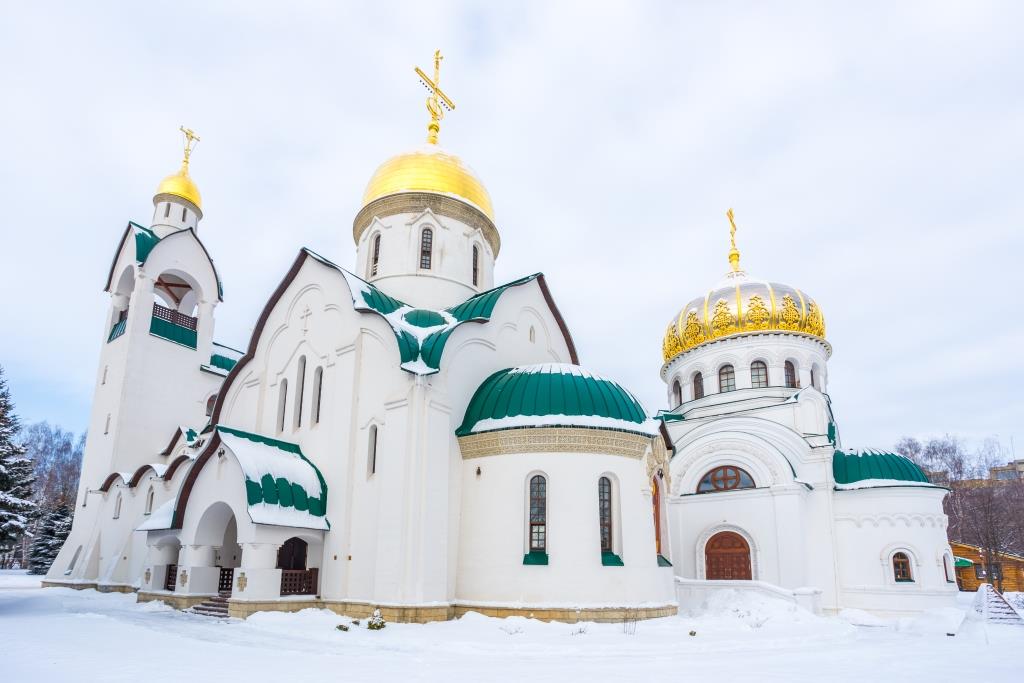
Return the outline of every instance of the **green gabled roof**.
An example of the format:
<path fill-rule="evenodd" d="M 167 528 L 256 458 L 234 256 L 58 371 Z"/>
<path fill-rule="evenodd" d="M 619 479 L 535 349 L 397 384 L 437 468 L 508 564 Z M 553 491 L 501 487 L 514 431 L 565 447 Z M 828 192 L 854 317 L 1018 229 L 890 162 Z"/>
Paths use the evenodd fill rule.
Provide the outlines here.
<path fill-rule="evenodd" d="M 575 365 L 551 363 L 503 369 L 489 376 L 477 389 L 468 406 L 462 423 L 455 433 L 460 437 L 479 432 L 525 427 L 568 426 L 621 430 L 651 435 L 658 433 L 656 421 L 648 419 L 642 406 L 632 394 L 615 382 L 595 375 Z"/>
<path fill-rule="evenodd" d="M 228 371 L 231 371 L 237 363 L 237 360 L 218 354 L 211 354 L 210 365 L 217 368 Z"/>
<path fill-rule="evenodd" d="M 898 454 L 870 449 L 860 451 L 850 451 L 836 450 L 833 456 L 833 474 L 836 484 L 843 485 L 870 480 L 892 480 L 896 486 L 900 482 L 910 482 L 929 484 L 927 477 L 921 469 L 908 458 Z"/>
<path fill-rule="evenodd" d="M 129 222 L 133 229 L 135 244 L 135 258 L 137 262 L 144 263 L 152 250 L 161 239 L 150 229 L 136 223 Z"/>
<path fill-rule="evenodd" d="M 376 313 L 385 319 L 391 327 L 398 344 L 401 368 L 414 374 L 427 375 L 438 372 L 445 345 L 452 332 L 461 324 L 469 322 L 483 323 L 488 321 L 502 293 L 510 288 L 530 282 L 540 277 L 539 273 L 519 279 L 473 296 L 462 303 L 448 309 L 434 310 L 413 307 L 384 293 L 375 286 L 309 249 L 305 252 L 322 263 L 340 272 L 346 280 L 352 293 L 354 308 L 362 312 Z"/>

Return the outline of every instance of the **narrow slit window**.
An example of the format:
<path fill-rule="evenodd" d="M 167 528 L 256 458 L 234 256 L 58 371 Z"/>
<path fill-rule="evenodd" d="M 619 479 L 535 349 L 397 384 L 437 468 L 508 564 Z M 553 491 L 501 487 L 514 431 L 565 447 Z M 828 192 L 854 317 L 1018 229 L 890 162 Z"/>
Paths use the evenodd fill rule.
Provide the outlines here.
<path fill-rule="evenodd" d="M 319 424 L 321 411 L 322 397 L 323 367 L 319 365 L 316 369 L 314 376 L 313 398 L 312 415 L 312 424 Z"/>
<path fill-rule="evenodd" d="M 599 498 L 599 517 L 601 548 L 602 553 L 608 553 L 613 552 L 612 547 L 613 536 L 612 519 L 612 497 L 611 482 L 608 477 L 601 477 L 599 480 L 598 490 Z"/>
<path fill-rule="evenodd" d="M 306 362 L 306 356 L 300 356 L 298 363 L 296 382 L 295 402 L 294 415 L 294 428 L 299 429 L 302 425 L 302 419 Z"/>
<path fill-rule="evenodd" d="M 479 283 L 479 249 L 477 245 L 473 245 L 472 250 L 472 284 L 476 287 Z"/>
<path fill-rule="evenodd" d="M 182 222 L 185 222 L 187 218 L 187 209 L 183 207 L 182 214 Z"/>
<path fill-rule="evenodd" d="M 546 479 L 540 475 L 535 475 L 530 479 L 529 496 L 529 508 L 530 512 L 529 525 L 529 552 L 546 552 Z"/>
<path fill-rule="evenodd" d="M 681 405 L 682 401 L 682 388 L 679 381 L 675 380 L 672 387 L 672 393 L 673 407 L 677 407 Z"/>
<path fill-rule="evenodd" d="M 377 443 L 378 437 L 378 427 L 375 425 L 371 425 L 368 437 L 368 459 L 367 466 L 368 476 L 375 474 L 376 468 Z"/>
<path fill-rule="evenodd" d="M 165 212 L 164 216 L 165 218 L 169 217 L 169 216 L 171 205 L 169 202 L 165 204 Z"/>
<path fill-rule="evenodd" d="M 285 418 L 287 402 L 287 391 L 288 387 L 287 383 L 287 379 L 282 379 L 280 383 L 279 394 L 279 400 L 277 420 L 277 432 L 284 432 L 285 422 Z"/>
<path fill-rule="evenodd" d="M 378 233 L 374 238 L 371 256 L 370 277 L 374 277 L 378 274 L 380 253 L 381 235 Z"/>
<path fill-rule="evenodd" d="M 113 515 L 113 519 L 117 519 L 120 517 L 121 513 L 122 502 L 122 498 L 121 494 L 118 494 L 115 504 Z"/>
<path fill-rule="evenodd" d="M 422 233 L 421 239 L 420 260 L 420 269 L 430 269 L 432 262 L 432 253 L 433 231 L 429 228 L 425 228 Z"/>
<path fill-rule="evenodd" d="M 154 491 L 151 487 L 148 492 L 146 501 L 145 510 L 144 514 L 148 515 L 152 513 L 152 511 L 154 500 Z"/>

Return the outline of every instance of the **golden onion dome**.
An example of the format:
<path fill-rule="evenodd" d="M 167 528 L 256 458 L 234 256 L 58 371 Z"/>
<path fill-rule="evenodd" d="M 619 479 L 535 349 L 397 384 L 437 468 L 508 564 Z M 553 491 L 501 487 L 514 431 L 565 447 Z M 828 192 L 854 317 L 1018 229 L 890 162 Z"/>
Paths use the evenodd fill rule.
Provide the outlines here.
<path fill-rule="evenodd" d="M 156 192 L 156 196 L 167 194 L 182 198 L 192 203 L 198 208 L 202 209 L 201 196 L 198 187 L 189 175 L 187 164 L 183 164 L 179 171 L 164 178 L 159 185 Z"/>
<path fill-rule="evenodd" d="M 458 156 L 449 153 L 437 145 L 428 143 L 420 148 L 391 157 L 379 166 L 371 178 L 364 193 L 362 207 L 380 198 L 403 193 L 424 192 L 454 197 L 477 207 L 493 224 L 494 214 L 490 196 L 479 178 Z"/>
<path fill-rule="evenodd" d="M 800 289 L 789 285 L 752 278 L 739 268 L 739 252 L 734 244 L 735 224 L 732 225 L 733 241 L 729 256 L 732 271 L 706 294 L 693 299 L 670 321 L 663 340 L 663 358 L 665 363 L 688 351 L 714 341 L 733 336 L 774 332 L 804 335 L 825 341 L 825 321 L 820 307 L 814 299 Z M 728 215 L 732 221 L 731 209 Z"/>

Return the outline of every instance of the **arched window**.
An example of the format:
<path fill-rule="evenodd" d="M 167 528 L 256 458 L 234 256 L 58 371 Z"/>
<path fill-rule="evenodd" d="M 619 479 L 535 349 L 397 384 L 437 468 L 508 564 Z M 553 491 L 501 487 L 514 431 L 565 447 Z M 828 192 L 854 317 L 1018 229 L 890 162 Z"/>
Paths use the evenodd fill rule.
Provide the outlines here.
<path fill-rule="evenodd" d="M 903 552 L 895 552 L 892 558 L 894 577 L 895 581 L 900 582 L 913 582 L 911 568 L 911 563 L 908 555 Z"/>
<path fill-rule="evenodd" d="M 704 397 L 704 386 L 702 373 L 698 372 L 694 374 L 692 382 L 694 399 L 699 399 Z"/>
<path fill-rule="evenodd" d="M 312 423 L 317 425 L 320 421 L 322 392 L 323 366 L 318 366 L 315 371 L 314 378 L 312 416 Z"/>
<path fill-rule="evenodd" d="M 734 466 L 720 466 L 706 473 L 699 482 L 696 493 L 709 493 L 751 488 L 756 488 L 753 479 L 745 470 Z"/>
<path fill-rule="evenodd" d="M 479 248 L 477 245 L 473 245 L 472 250 L 472 285 L 477 286 L 479 282 Z"/>
<path fill-rule="evenodd" d="M 169 217 L 169 214 L 171 206 L 170 202 L 169 202 L 165 204 L 165 213 L 164 218 Z"/>
<path fill-rule="evenodd" d="M 420 269 L 430 269 L 432 260 L 432 241 L 433 233 L 431 228 L 425 228 L 422 232 L 421 238 L 420 261 Z"/>
<path fill-rule="evenodd" d="M 535 329 L 532 325 L 529 329 L 529 340 L 531 343 L 535 343 L 536 339 L 536 334 Z"/>
<path fill-rule="evenodd" d="M 754 361 L 751 365 L 751 382 L 753 388 L 764 388 L 768 387 L 767 365 L 762 361 Z"/>
<path fill-rule="evenodd" d="M 105 435 L 109 434 L 110 423 L 111 419 L 111 415 L 109 412 L 106 416 L 105 420 L 105 424 L 103 434 Z"/>
<path fill-rule="evenodd" d="M 661 498 L 660 487 L 657 474 L 652 480 L 652 500 L 654 520 L 656 551 L 658 555 L 662 555 L 661 538 Z"/>
<path fill-rule="evenodd" d="M 122 495 L 118 494 L 115 504 L 113 515 L 113 519 L 117 519 L 121 516 L 122 499 Z"/>
<path fill-rule="evenodd" d="M 277 431 L 281 433 L 284 429 L 285 423 L 285 417 L 287 402 L 287 391 L 288 387 L 286 378 L 280 381 L 278 411 L 277 420 Z"/>
<path fill-rule="evenodd" d="M 369 273 L 369 277 L 375 277 L 378 273 L 380 252 L 381 234 L 378 233 L 374 238 L 371 253 L 371 259 Z"/>
<path fill-rule="evenodd" d="M 735 390 L 736 389 L 735 380 L 735 371 L 732 365 L 723 365 L 719 371 L 719 392 L 723 393 Z"/>
<path fill-rule="evenodd" d="M 369 431 L 368 437 L 367 466 L 367 476 L 375 475 L 377 450 L 378 430 L 377 425 L 371 425 Z"/>
<path fill-rule="evenodd" d="M 147 494 L 144 514 L 147 515 L 151 514 L 153 506 L 155 492 L 151 487 Z"/>
<path fill-rule="evenodd" d="M 613 552 L 612 545 L 613 539 L 612 516 L 612 491 L 611 482 L 608 477 L 601 477 L 598 484 L 599 506 L 599 517 L 601 548 L 602 553 L 609 553 Z"/>
<path fill-rule="evenodd" d="M 206 403 L 205 414 L 208 417 L 212 416 L 215 406 L 217 398 L 217 394 L 215 393 L 208 398 Z"/>
<path fill-rule="evenodd" d="M 187 218 L 187 208 L 183 208 L 182 213 L 182 222 L 185 222 Z"/>
<path fill-rule="evenodd" d="M 785 382 L 785 387 L 790 388 L 797 388 L 798 386 L 796 371 L 794 364 L 790 361 L 786 361 L 784 366 Z"/>
<path fill-rule="evenodd" d="M 541 475 L 535 475 L 530 479 L 529 490 L 529 552 L 546 553 L 546 479 Z"/>
<path fill-rule="evenodd" d="M 673 406 L 674 407 L 681 405 L 682 401 L 682 389 L 680 384 L 678 380 L 674 380 L 672 388 Z"/>
<path fill-rule="evenodd" d="M 306 356 L 300 356 L 298 363 L 296 381 L 295 403 L 294 414 L 294 429 L 300 428 L 302 424 L 302 419 L 304 392 L 304 388 L 306 365 Z"/>

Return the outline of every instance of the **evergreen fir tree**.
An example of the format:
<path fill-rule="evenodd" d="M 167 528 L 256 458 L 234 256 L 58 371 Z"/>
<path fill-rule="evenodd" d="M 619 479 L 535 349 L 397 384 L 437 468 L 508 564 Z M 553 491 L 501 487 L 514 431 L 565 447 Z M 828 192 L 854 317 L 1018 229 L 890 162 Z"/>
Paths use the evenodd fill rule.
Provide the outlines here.
<path fill-rule="evenodd" d="M 36 506 L 32 500 L 33 469 L 31 461 L 24 456 L 25 450 L 15 439 L 20 427 L 18 419 L 14 413 L 14 408 L 3 372 L 0 367 L 0 545 L 6 545 L 17 539 L 25 533 L 29 520 L 29 516 Z"/>
<path fill-rule="evenodd" d="M 28 564 L 29 574 L 46 574 L 56 558 L 71 529 L 72 516 L 66 507 L 59 505 L 44 512 L 38 525 L 30 548 Z"/>

